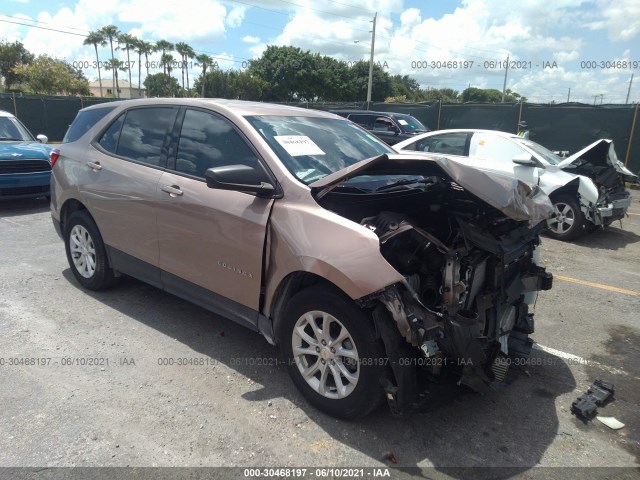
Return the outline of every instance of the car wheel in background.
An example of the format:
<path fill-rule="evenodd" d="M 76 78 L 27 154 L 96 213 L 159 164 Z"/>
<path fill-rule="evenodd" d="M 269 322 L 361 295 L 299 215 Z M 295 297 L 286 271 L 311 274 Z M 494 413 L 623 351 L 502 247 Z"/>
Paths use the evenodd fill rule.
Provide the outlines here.
<path fill-rule="evenodd" d="M 384 348 L 376 336 L 371 318 L 349 298 L 331 288 L 315 286 L 304 290 L 295 295 L 288 305 L 282 325 L 278 328 L 280 347 L 290 375 L 294 383 L 311 404 L 329 415 L 344 419 L 362 417 L 373 411 L 384 401 L 384 393 L 379 381 L 386 373 Z"/>
<path fill-rule="evenodd" d="M 560 195 L 552 200 L 554 208 L 554 216 L 547 220 L 547 226 L 548 228 L 546 232 L 549 237 L 564 241 L 573 240 L 584 233 L 586 220 L 577 200 L 575 197 L 567 195 Z"/>
<path fill-rule="evenodd" d="M 80 210 L 72 213 L 66 221 L 64 229 L 65 249 L 71 270 L 78 281 L 84 287 L 91 290 L 99 290 L 110 287 L 115 281 L 114 273 L 109 264 L 104 244 L 98 229 L 90 215 L 86 211 Z"/>

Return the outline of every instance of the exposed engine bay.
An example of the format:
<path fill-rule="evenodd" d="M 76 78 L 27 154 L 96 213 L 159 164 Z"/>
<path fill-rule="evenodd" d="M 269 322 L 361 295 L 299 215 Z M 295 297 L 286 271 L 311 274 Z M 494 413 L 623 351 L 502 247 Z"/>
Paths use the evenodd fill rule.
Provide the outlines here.
<path fill-rule="evenodd" d="M 402 414 L 412 410 L 418 393 L 417 376 L 424 375 L 437 380 L 446 365 L 455 364 L 459 382 L 479 392 L 504 381 L 509 365 L 508 356 L 527 357 L 533 345 L 527 334 L 533 333 L 533 316 L 525 299 L 527 293 L 551 289 L 552 275 L 536 264 L 534 254 L 544 222 L 532 226 L 526 221 L 510 219 L 500 211 L 475 197 L 458 184 L 438 175 L 420 182 L 420 186 L 391 188 L 384 193 L 361 194 L 333 191 L 322 200 L 323 206 L 357 222 L 374 232 L 379 237 L 381 254 L 404 277 L 403 281 L 360 300 L 361 307 L 371 309 L 377 331 L 385 346 L 394 380 L 382 380 L 392 412 Z"/>
<path fill-rule="evenodd" d="M 607 139 L 601 139 L 584 148 L 580 151 L 564 160 L 560 164 L 563 169 L 568 172 L 588 177 L 593 181 L 599 192 L 598 205 L 603 218 L 592 219 L 596 225 L 610 225 L 613 221 L 623 219 L 630 204 L 630 194 L 625 188 L 625 181 L 632 183 L 638 183 L 638 177 L 626 168 L 618 158 L 612 141 Z"/>

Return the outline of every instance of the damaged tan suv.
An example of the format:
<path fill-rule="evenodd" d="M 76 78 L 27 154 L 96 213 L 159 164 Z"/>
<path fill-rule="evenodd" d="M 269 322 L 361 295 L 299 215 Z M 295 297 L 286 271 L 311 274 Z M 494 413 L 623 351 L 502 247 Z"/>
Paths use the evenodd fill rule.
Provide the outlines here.
<path fill-rule="evenodd" d="M 208 99 L 149 99 L 100 104 L 80 111 L 59 150 L 52 154 L 53 169 L 51 211 L 54 225 L 64 242 L 71 271 L 82 286 L 93 291 L 110 287 L 123 273 L 147 282 L 257 331 L 278 346 L 293 381 L 312 405 L 336 417 L 349 418 L 365 415 L 386 400 L 395 413 L 409 413 L 417 404 L 421 382 L 447 375 L 478 391 L 505 380 L 509 356 L 527 356 L 534 319 L 527 305 L 535 291 L 551 288 L 551 275 L 535 264 L 539 235 L 553 210 L 546 195 L 515 179 L 486 172 L 440 156 L 414 158 L 396 153 L 361 127 L 333 114 L 270 104 Z"/>

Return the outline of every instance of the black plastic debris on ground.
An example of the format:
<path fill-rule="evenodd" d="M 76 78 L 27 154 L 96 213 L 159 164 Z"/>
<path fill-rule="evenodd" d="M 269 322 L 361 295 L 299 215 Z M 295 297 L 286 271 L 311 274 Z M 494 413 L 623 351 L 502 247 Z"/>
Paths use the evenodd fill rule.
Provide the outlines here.
<path fill-rule="evenodd" d="M 599 380 L 595 380 L 585 394 L 577 398 L 571 405 L 571 413 L 575 415 L 585 422 L 594 418 L 597 413 L 597 407 L 603 407 L 613 399 L 614 392 L 614 388 L 613 384 Z"/>

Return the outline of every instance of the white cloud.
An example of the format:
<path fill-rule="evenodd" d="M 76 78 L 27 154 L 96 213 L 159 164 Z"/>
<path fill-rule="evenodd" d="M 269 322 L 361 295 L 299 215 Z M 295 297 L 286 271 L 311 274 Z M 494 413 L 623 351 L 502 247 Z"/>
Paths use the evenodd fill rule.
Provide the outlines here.
<path fill-rule="evenodd" d="M 235 6 L 229 13 L 227 17 L 227 23 L 231 28 L 235 28 L 239 27 L 242 23 L 245 14 L 246 8 L 245 6 Z"/>
<path fill-rule="evenodd" d="M 242 39 L 243 42 L 251 44 L 255 44 L 260 42 L 260 38 L 256 36 L 246 35 L 248 36 L 244 36 Z"/>
<path fill-rule="evenodd" d="M 609 39 L 613 41 L 630 40 L 636 37 L 640 32 L 640 2 L 637 0 L 598 0 L 597 7 L 603 18 L 590 22 L 587 26 L 594 30 L 599 30 L 603 29 L 607 31 Z"/>

